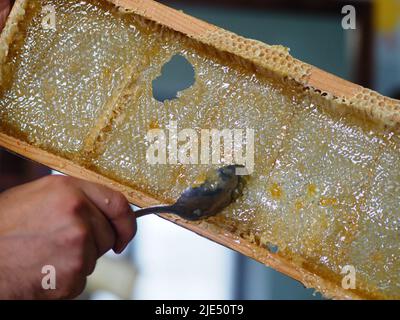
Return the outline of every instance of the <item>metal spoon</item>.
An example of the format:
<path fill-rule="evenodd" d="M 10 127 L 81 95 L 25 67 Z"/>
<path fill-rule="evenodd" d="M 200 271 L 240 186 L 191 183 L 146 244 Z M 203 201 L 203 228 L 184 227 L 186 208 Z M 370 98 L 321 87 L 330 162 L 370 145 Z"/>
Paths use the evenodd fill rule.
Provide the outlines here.
<path fill-rule="evenodd" d="M 244 167 L 240 165 L 229 165 L 218 169 L 210 171 L 204 183 L 198 186 L 186 188 L 174 205 L 164 205 L 149 207 L 135 211 L 136 216 L 139 217 L 149 214 L 156 213 L 173 213 L 187 220 L 196 220 L 215 215 L 234 201 L 241 195 L 245 184 L 245 180 L 244 176 L 236 175 L 236 169 Z"/>

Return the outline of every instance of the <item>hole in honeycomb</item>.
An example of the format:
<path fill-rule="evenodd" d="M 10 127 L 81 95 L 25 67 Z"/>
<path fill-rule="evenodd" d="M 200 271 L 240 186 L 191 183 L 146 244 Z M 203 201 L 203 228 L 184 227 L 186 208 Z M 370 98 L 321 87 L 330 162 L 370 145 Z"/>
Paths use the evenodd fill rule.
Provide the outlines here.
<path fill-rule="evenodd" d="M 176 54 L 162 67 L 162 72 L 160 76 L 153 80 L 152 86 L 153 88 L 153 96 L 157 101 L 163 102 L 166 100 L 172 100 L 178 98 L 179 92 L 180 92 L 188 88 L 194 84 L 194 71 L 193 67 L 189 61 L 184 57 L 182 55 Z"/>
<path fill-rule="evenodd" d="M 274 254 L 278 252 L 279 250 L 278 246 L 271 243 L 267 243 L 266 246 L 269 252 L 274 253 Z"/>

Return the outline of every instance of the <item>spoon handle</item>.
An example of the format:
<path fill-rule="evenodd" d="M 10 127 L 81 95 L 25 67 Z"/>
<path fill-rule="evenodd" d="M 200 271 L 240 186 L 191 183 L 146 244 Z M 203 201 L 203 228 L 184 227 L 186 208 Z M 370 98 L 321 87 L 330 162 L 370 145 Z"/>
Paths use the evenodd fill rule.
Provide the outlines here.
<path fill-rule="evenodd" d="M 140 209 L 134 212 L 135 216 L 138 218 L 149 214 L 162 213 L 172 213 L 176 214 L 177 213 L 173 206 L 161 205 L 157 206 L 154 206 L 146 208 Z"/>

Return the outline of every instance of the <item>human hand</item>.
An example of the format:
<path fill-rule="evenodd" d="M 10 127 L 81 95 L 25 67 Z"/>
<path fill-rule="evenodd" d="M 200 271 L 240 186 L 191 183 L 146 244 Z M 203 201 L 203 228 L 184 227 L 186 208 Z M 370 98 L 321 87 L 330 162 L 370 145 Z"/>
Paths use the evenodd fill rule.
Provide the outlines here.
<path fill-rule="evenodd" d="M 11 189 L 0 194 L 0 299 L 45 299 L 72 298 L 81 293 L 85 286 L 87 276 L 93 272 L 97 259 L 111 248 L 117 253 L 123 250 L 136 233 L 136 219 L 125 197 L 119 193 L 100 185 L 73 178 L 61 176 L 49 176 L 33 182 Z M 56 273 L 56 290 L 46 290 L 42 288 L 42 268 L 46 265 L 54 266 Z"/>

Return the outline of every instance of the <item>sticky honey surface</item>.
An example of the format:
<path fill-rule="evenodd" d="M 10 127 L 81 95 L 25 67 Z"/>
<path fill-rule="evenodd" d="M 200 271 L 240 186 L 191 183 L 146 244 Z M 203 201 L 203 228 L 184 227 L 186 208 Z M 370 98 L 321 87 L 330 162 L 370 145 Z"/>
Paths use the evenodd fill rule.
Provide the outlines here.
<path fill-rule="evenodd" d="M 174 201 L 185 188 L 199 180 L 209 168 L 221 166 L 223 162 L 211 164 L 150 164 L 145 156 L 150 144 L 145 135 L 152 129 L 168 130 L 172 123 L 176 123 L 178 131 L 187 128 L 194 129 L 200 138 L 203 129 L 253 129 L 255 134 L 254 171 L 240 200 L 209 221 L 250 240 L 263 247 L 276 246 L 279 254 L 300 264 L 305 268 L 340 285 L 343 266 L 352 265 L 356 270 L 357 291 L 369 297 L 400 297 L 399 237 L 400 233 L 400 154 L 398 136 L 351 119 L 327 114 L 302 93 L 278 85 L 266 77 L 253 74 L 231 63 L 226 63 L 167 32 L 156 32 L 132 14 L 122 14 L 111 6 L 90 1 L 50 0 L 32 2 L 28 17 L 21 25 L 21 36 L 12 45 L 6 66 L 9 73 L 0 90 L 0 126 L 3 131 L 58 154 L 70 157 L 104 175 L 168 202 Z M 181 92 L 177 99 L 160 102 L 153 98 L 152 81 L 159 76 L 162 66 L 176 54 L 182 55 L 192 64 L 195 74 L 194 85 Z M 56 30 L 42 30 L 42 6 L 52 4 L 58 13 Z"/>
<path fill-rule="evenodd" d="M 82 147 L 84 139 L 94 125 L 95 121 L 123 83 L 128 76 L 140 66 L 136 57 L 143 54 L 144 40 L 134 25 L 130 23 L 122 16 L 117 14 L 116 9 L 105 10 L 86 2 L 58 0 L 60 1 L 29 1 L 27 15 L 17 35 L 18 39 L 11 47 L 13 55 L 6 66 L 9 74 L 5 83 L 1 85 L 0 115 L 3 127 L 11 128 L 25 137 L 28 141 L 35 142 L 48 148 L 68 154 L 79 151 Z M 56 18 L 54 30 L 43 27 L 47 15 L 52 12 L 44 10 L 49 5 L 53 6 Z"/>

